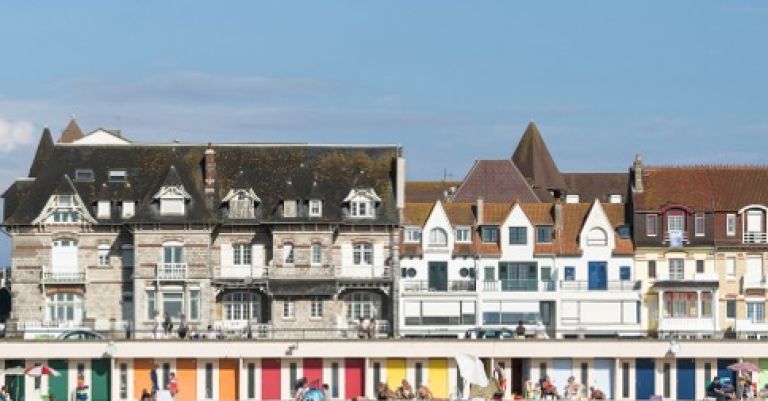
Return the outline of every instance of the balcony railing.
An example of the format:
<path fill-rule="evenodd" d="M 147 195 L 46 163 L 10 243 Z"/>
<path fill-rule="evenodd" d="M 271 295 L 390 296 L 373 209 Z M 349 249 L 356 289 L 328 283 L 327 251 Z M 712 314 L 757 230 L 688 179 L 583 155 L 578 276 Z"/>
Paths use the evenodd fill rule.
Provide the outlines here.
<path fill-rule="evenodd" d="M 560 280 L 560 289 L 563 291 L 574 291 L 578 292 L 583 291 L 633 291 L 639 287 L 639 281 L 623 280 L 610 280 L 602 283 L 606 285 L 597 285 L 600 283 L 593 283 L 590 287 L 590 282 L 585 280 Z"/>
<path fill-rule="evenodd" d="M 689 243 L 689 240 L 687 232 L 681 231 L 665 231 L 663 239 L 664 243 L 668 243 L 670 247 L 679 247 Z"/>
<path fill-rule="evenodd" d="M 187 278 L 187 263 L 161 263 L 157 265 L 157 279 L 174 280 L 182 280 Z"/>
<path fill-rule="evenodd" d="M 475 280 L 448 280 L 446 288 L 441 288 L 436 286 L 430 285 L 430 282 L 425 280 L 409 281 L 404 280 L 401 285 L 404 292 L 472 292 L 476 291 L 476 284 Z"/>
<path fill-rule="evenodd" d="M 62 271 L 57 269 L 43 268 L 41 275 L 41 283 L 46 284 L 84 284 L 86 281 L 86 269 L 82 268 L 78 268 L 75 270 L 66 270 Z"/>
<path fill-rule="evenodd" d="M 220 266 L 214 269 L 214 277 L 221 279 L 232 279 L 255 278 L 261 278 L 264 274 L 264 268 L 260 267 L 246 266 Z"/>
<path fill-rule="evenodd" d="M 556 282 L 553 280 L 525 279 L 501 279 L 503 280 L 491 281 L 483 281 L 484 291 L 522 292 L 531 291 L 531 292 L 540 291 L 555 291 L 556 287 Z"/>
<path fill-rule="evenodd" d="M 743 235 L 743 243 L 748 244 L 763 244 L 768 243 L 768 235 L 764 232 L 745 232 Z"/>

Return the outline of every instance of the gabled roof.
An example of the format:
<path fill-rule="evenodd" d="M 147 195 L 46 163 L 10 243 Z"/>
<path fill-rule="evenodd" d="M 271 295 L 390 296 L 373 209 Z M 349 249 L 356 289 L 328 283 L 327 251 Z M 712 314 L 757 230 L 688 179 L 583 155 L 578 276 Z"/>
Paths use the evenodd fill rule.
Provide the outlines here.
<path fill-rule="evenodd" d="M 743 207 L 752 204 L 768 205 L 768 167 L 760 166 L 689 166 L 687 167 L 643 167 L 643 191 L 634 193 L 635 210 L 642 211 L 658 210 L 668 205 L 677 204 L 684 205 L 696 211 L 737 211 Z"/>
<path fill-rule="evenodd" d="M 83 133 L 76 121 L 74 117 L 73 117 L 63 131 L 59 139 L 58 138 L 58 143 L 72 143 L 84 137 Z"/>
<path fill-rule="evenodd" d="M 525 131 L 512 157 L 512 159 L 520 171 L 529 181 L 534 189 L 555 190 L 565 190 L 567 187 L 535 123 L 530 122 Z"/>
<path fill-rule="evenodd" d="M 433 202 L 437 200 L 446 200 L 446 192 L 450 192 L 451 188 L 456 189 L 462 182 L 450 181 L 409 181 L 405 183 L 405 195 L 406 203 L 413 202 Z"/>
<path fill-rule="evenodd" d="M 520 201 L 525 203 L 532 202 L 539 202 L 539 199 L 533 191 L 522 174 L 510 160 L 477 160 L 451 199 L 451 202 L 474 202 L 481 197 L 487 202 L 495 203 Z"/>

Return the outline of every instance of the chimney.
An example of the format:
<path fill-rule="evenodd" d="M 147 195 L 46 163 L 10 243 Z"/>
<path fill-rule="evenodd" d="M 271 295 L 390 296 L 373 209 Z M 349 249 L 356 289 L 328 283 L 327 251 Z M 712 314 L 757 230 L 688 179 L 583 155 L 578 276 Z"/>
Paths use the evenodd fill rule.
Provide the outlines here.
<path fill-rule="evenodd" d="M 636 154 L 633 164 L 633 186 L 635 191 L 639 192 L 643 192 L 642 171 L 642 160 L 640 154 Z"/>
<path fill-rule="evenodd" d="M 204 185 L 206 194 L 213 194 L 215 191 L 216 174 L 215 152 L 212 147 L 211 143 L 208 143 L 207 149 L 205 151 L 205 157 L 204 161 L 205 165 L 205 183 Z"/>
<path fill-rule="evenodd" d="M 476 202 L 476 210 L 477 218 L 476 216 L 477 225 L 480 226 L 484 224 L 484 201 L 483 197 L 478 197 Z"/>
<path fill-rule="evenodd" d="M 557 198 L 554 205 L 554 227 L 556 233 L 560 233 L 563 228 L 563 207 L 562 203 L 561 198 Z"/>

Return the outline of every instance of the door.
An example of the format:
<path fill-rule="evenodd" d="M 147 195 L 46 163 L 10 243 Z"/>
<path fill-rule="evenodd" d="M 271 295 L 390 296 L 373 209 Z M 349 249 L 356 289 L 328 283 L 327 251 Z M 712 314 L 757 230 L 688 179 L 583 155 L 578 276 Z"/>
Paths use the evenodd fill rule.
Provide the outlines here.
<path fill-rule="evenodd" d="M 303 376 L 307 379 L 307 383 L 311 386 L 321 387 L 324 382 L 323 379 L 323 363 L 322 359 L 316 358 L 307 358 L 303 360 Z"/>
<path fill-rule="evenodd" d="M 262 400 L 281 400 L 281 363 L 279 359 L 271 358 L 264 358 L 262 361 Z"/>
<path fill-rule="evenodd" d="M 48 366 L 60 373 L 60 376 L 49 376 L 49 394 L 54 395 L 57 400 L 67 400 L 69 395 L 68 388 L 69 379 L 68 374 L 68 362 L 65 360 L 57 359 L 48 361 Z"/>
<path fill-rule="evenodd" d="M 635 399 L 640 400 L 648 400 L 655 392 L 655 374 L 654 370 L 655 368 L 653 359 L 636 359 L 635 365 L 636 373 L 636 382 Z"/>
<path fill-rule="evenodd" d="M 677 400 L 696 400 L 696 390 L 695 386 L 696 380 L 695 362 L 694 359 L 677 359 Z"/>
<path fill-rule="evenodd" d="M 745 278 L 745 282 L 752 284 L 758 284 L 762 282 L 763 272 L 763 264 L 762 255 L 749 255 L 747 259 L 747 269 Z"/>
<path fill-rule="evenodd" d="M 608 399 L 613 399 L 613 381 L 614 359 L 595 359 L 593 367 L 593 380 L 595 387 L 603 391 Z"/>
<path fill-rule="evenodd" d="M 365 359 L 345 359 L 345 368 L 344 372 L 345 376 L 345 391 L 344 395 L 346 399 L 353 399 L 356 397 L 360 397 L 364 396 L 365 382 Z"/>
<path fill-rule="evenodd" d="M 721 378 L 721 382 L 725 384 L 727 381 L 727 384 L 735 385 L 738 383 L 735 381 L 736 377 L 736 372 L 730 371 L 727 367 L 732 364 L 739 362 L 737 359 L 717 359 L 717 375 Z"/>
<path fill-rule="evenodd" d="M 747 224 L 746 231 L 749 233 L 759 233 L 763 231 L 763 212 L 756 210 L 751 210 L 747 212 Z"/>
<path fill-rule="evenodd" d="M 588 290 L 607 290 L 607 262 L 589 262 L 588 267 Z"/>
<path fill-rule="evenodd" d="M 447 269 L 447 262 L 429 262 L 428 281 L 430 291 L 447 291 L 448 286 Z"/>
<path fill-rule="evenodd" d="M 94 400 L 109 401 L 111 393 L 110 390 L 110 361 L 106 359 L 94 359 L 91 363 L 91 399 Z"/>

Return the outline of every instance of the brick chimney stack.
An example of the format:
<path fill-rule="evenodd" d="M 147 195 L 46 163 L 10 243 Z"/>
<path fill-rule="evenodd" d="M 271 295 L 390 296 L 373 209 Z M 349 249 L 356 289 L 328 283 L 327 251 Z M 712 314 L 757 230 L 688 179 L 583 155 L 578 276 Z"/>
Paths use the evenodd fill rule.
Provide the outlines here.
<path fill-rule="evenodd" d="M 215 158 L 215 152 L 212 147 L 212 143 L 208 143 L 207 149 L 205 151 L 205 157 L 204 161 L 205 167 L 205 174 L 204 185 L 206 194 L 213 194 L 215 191 L 216 175 L 217 177 Z"/>
<path fill-rule="evenodd" d="M 642 171 L 643 168 L 642 161 L 640 154 L 637 154 L 633 163 L 633 189 L 638 192 L 643 192 L 643 188 Z"/>

